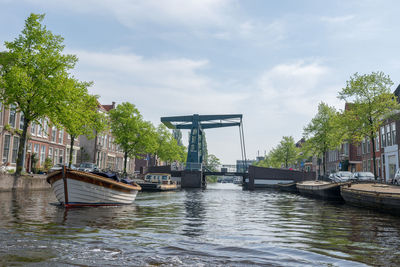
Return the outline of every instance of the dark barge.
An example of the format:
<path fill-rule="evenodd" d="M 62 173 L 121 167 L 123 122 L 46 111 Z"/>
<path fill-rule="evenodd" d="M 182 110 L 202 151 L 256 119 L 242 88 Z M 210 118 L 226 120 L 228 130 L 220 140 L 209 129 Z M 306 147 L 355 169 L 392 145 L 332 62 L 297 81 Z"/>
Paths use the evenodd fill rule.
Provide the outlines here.
<path fill-rule="evenodd" d="M 306 181 L 304 182 L 298 183 L 296 184 L 298 191 L 299 189 L 300 194 L 308 196 L 315 197 L 328 200 L 343 200 L 340 193 L 340 187 L 347 183 L 334 183 L 323 181 Z"/>
<path fill-rule="evenodd" d="M 361 184 L 351 184 L 341 187 L 341 195 L 346 202 L 347 203 L 355 206 L 371 208 L 375 210 L 387 212 L 393 214 L 400 215 L 400 188 L 399 186 L 383 184 L 367 183 Z"/>

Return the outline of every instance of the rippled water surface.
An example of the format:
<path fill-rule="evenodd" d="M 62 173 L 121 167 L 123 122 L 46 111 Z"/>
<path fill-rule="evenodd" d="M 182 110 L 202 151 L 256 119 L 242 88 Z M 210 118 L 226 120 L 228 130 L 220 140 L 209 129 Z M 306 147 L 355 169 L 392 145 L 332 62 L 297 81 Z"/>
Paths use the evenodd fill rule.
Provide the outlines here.
<path fill-rule="evenodd" d="M 214 184 L 203 190 L 184 190 L 176 192 L 152 193 L 139 193 L 134 204 L 129 206 L 66 209 L 50 204 L 57 202 L 51 191 L 0 193 L 0 265 L 59 266 L 164 266 L 346 266 L 400 266 L 400 218 L 346 205 L 307 198 L 298 195 L 273 191 L 242 191 L 240 186 L 229 184 Z"/>

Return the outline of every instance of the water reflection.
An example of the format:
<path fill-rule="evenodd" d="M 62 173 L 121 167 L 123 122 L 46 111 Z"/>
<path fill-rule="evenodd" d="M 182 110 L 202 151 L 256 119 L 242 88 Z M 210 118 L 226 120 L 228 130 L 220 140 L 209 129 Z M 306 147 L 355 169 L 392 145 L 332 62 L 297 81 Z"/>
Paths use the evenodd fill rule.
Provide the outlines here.
<path fill-rule="evenodd" d="M 206 212 L 203 201 L 204 194 L 203 190 L 197 189 L 190 190 L 185 190 L 185 198 L 184 202 L 185 210 L 185 219 L 183 223 L 184 225 L 183 231 L 185 236 L 194 237 L 202 235 L 204 231 L 203 227 L 204 225 L 204 221 Z"/>
<path fill-rule="evenodd" d="M 139 193 L 134 205 L 115 207 L 76 208 L 68 209 L 48 204 L 56 202 L 52 191 L 0 193 L 0 265 L 23 265 L 31 263 L 38 265 L 74 265 L 97 266 L 120 265 L 124 266 L 169 265 L 175 266 L 190 265 L 227 265 L 231 266 L 250 265 L 289 266 L 354 266 L 368 264 L 375 266 L 400 266 L 400 228 L 397 217 L 357 208 L 343 204 L 305 198 L 299 195 L 269 191 L 248 192 L 232 185 L 210 185 L 207 190 L 187 190 L 165 193 Z"/>

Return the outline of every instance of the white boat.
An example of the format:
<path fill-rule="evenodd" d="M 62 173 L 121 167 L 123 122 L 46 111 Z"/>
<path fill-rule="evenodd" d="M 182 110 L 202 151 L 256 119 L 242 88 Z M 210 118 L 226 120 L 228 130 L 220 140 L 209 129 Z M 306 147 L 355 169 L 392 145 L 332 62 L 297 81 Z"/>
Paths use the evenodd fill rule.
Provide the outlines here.
<path fill-rule="evenodd" d="M 141 187 L 135 183 L 129 184 L 121 182 L 94 174 L 75 170 L 63 169 L 63 170 L 50 173 L 47 178 L 47 182 L 50 183 L 57 199 L 61 204 L 67 207 L 78 206 L 105 206 L 131 204 L 133 203 L 139 190 L 141 190 Z"/>
<path fill-rule="evenodd" d="M 147 173 L 143 181 L 137 181 L 137 184 L 141 187 L 143 191 L 169 191 L 176 190 L 180 188 L 175 181 L 172 181 L 171 176 L 171 175 L 167 173 Z"/>

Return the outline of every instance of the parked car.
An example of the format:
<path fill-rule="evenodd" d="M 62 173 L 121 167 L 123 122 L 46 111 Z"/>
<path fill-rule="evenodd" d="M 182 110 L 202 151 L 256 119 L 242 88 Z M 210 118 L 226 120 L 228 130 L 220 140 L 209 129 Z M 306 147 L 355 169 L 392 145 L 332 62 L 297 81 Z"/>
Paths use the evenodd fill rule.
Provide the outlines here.
<path fill-rule="evenodd" d="M 48 170 L 48 173 L 55 172 L 53 171 L 61 170 L 65 165 L 68 169 L 68 163 L 60 163 L 56 164 Z M 70 169 L 75 170 L 79 169 L 75 166 L 74 165 L 74 164 L 71 164 L 71 168 Z"/>
<path fill-rule="evenodd" d="M 334 173 L 328 177 L 332 180 L 331 181 L 339 183 L 340 182 L 345 182 L 349 181 L 353 178 L 353 174 L 351 172 L 347 171 L 341 171 Z"/>
<path fill-rule="evenodd" d="M 369 172 L 355 172 L 353 175 L 353 180 L 356 181 L 360 182 L 369 181 L 374 181 L 375 179 L 375 177 L 373 173 Z"/>
<path fill-rule="evenodd" d="M 99 171 L 99 170 L 96 164 L 92 163 L 81 163 L 78 169 L 78 170 L 88 172 L 95 172 Z"/>
<path fill-rule="evenodd" d="M 59 164 L 56 164 L 48 170 L 48 174 L 49 173 L 60 170 L 64 167 L 64 164 L 57 163 Z"/>

